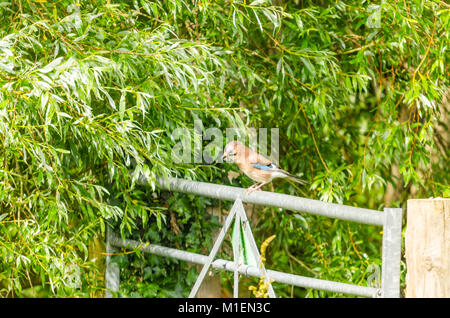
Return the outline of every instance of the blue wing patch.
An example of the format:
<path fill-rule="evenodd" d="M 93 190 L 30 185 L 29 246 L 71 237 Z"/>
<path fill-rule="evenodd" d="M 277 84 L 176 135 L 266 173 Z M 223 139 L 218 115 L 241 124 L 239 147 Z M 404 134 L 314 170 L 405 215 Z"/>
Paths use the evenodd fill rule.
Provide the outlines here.
<path fill-rule="evenodd" d="M 276 166 L 272 164 L 268 165 L 266 165 L 254 164 L 253 167 L 258 169 L 267 171 L 271 170 L 276 169 Z"/>

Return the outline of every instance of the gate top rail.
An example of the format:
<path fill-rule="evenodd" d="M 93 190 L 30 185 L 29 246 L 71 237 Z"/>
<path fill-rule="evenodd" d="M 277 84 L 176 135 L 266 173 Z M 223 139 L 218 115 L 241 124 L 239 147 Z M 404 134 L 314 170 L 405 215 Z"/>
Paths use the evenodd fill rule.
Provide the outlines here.
<path fill-rule="evenodd" d="M 170 178 L 155 178 L 160 189 L 232 201 L 239 202 L 242 208 L 242 202 L 275 207 L 318 215 L 366 224 L 383 226 L 381 288 L 376 288 L 323 280 L 268 270 L 266 275 L 275 281 L 307 288 L 311 288 L 372 297 L 400 297 L 400 270 L 401 248 L 402 208 L 385 208 L 383 212 L 374 210 L 325 202 L 289 195 L 264 191 L 254 192 L 248 195 L 243 188 L 187 180 L 186 179 Z M 175 258 L 191 262 L 204 264 L 207 268 L 212 267 L 233 271 L 235 275 L 235 289 L 238 284 L 238 273 L 259 277 L 264 273 L 257 268 L 249 266 L 245 267 L 233 261 L 217 260 L 211 263 L 215 255 L 212 250 L 209 257 L 202 255 L 155 245 L 145 247 L 144 251 L 162 256 Z M 106 285 L 108 290 L 106 296 L 111 297 L 109 290 L 115 291 L 119 290 L 120 269 L 112 264 L 109 256 L 107 256 Z M 137 247 L 141 243 L 128 240 L 122 240 L 114 237 L 108 227 L 107 244 L 107 252 L 111 253 L 115 247 Z M 145 186 L 149 185 L 148 179 L 141 174 L 137 179 L 137 184 Z M 230 211 L 228 217 L 232 218 L 236 216 Z M 221 231 L 226 232 L 226 223 Z M 204 275 L 196 279 L 203 280 Z"/>
<path fill-rule="evenodd" d="M 368 209 L 326 202 L 284 194 L 264 191 L 253 192 L 249 195 L 245 194 L 245 189 L 237 187 L 201 182 L 169 177 L 170 178 L 157 178 L 157 183 L 161 189 L 203 196 L 231 201 L 235 201 L 238 197 L 244 202 L 259 205 L 271 206 L 290 210 L 303 212 L 323 216 L 361 223 L 382 226 L 385 224 L 385 213 L 375 210 Z M 141 175 L 136 182 L 141 185 L 148 185 L 148 179 Z"/>

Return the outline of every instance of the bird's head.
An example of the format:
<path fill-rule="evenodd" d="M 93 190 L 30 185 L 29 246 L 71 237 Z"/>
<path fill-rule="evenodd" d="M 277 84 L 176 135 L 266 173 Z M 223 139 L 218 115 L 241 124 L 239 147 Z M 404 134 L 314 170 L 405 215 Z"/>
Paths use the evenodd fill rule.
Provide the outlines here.
<path fill-rule="evenodd" d="M 222 157 L 223 160 L 227 162 L 231 162 L 231 163 L 235 162 L 237 158 L 244 151 L 242 150 L 246 148 L 245 147 L 244 145 L 237 141 L 232 141 L 225 146 L 224 151 Z"/>

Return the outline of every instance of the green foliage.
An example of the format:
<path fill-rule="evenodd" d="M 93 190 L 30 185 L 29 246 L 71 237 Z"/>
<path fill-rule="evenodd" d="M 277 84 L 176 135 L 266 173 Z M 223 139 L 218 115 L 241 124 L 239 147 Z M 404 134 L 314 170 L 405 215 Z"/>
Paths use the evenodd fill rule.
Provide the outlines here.
<path fill-rule="evenodd" d="M 110 223 L 121 235 L 202 253 L 208 250 L 217 220 L 204 212 L 207 206 L 219 206 L 219 202 L 187 195 L 158 193 L 154 177 L 168 175 L 227 184 L 226 171 L 233 168 L 227 165 L 173 163 L 170 154 L 175 142 L 169 135 L 176 127 L 185 127 L 193 134 L 193 121 L 200 118 L 206 127 L 280 127 L 280 165 L 312 182 L 300 193 L 288 183 L 275 183 L 275 190 L 328 201 L 381 209 L 388 184 L 398 192 L 392 205 L 403 206 L 409 196 L 448 196 L 449 148 L 444 142 L 448 123 L 439 121 L 442 97 L 448 85 L 448 53 L 449 7 L 442 1 L 387 2 L 345 1 L 163 1 L 42 1 L 16 0 L 0 4 L 0 296 L 100 296 L 103 286 L 97 276 L 101 271 L 89 251 L 92 240 Z M 277 234 L 268 251 L 268 268 L 366 285 L 369 264 L 379 264 L 381 236 L 378 229 L 266 208 L 260 210 L 255 233 L 259 244 L 270 235 Z M 122 269 L 122 296 L 164 297 L 185 296 L 195 277 L 194 266 L 137 253 L 113 256 Z M 280 296 L 337 296 L 327 293 L 277 286 Z M 67 270 L 75 264 L 81 270 L 81 288 L 71 288 L 67 282 Z M 136 179 L 142 172 L 150 179 L 150 187 L 135 186 Z M 248 179 L 239 176 L 234 185 L 249 186 Z"/>

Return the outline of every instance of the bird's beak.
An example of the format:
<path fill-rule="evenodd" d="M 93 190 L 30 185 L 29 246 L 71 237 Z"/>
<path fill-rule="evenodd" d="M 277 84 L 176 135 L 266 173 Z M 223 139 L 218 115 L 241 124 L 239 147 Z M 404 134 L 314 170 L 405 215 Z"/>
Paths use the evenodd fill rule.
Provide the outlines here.
<path fill-rule="evenodd" d="M 223 161 L 226 161 L 227 159 L 227 154 L 225 153 L 223 153 L 221 158 L 222 158 Z"/>

